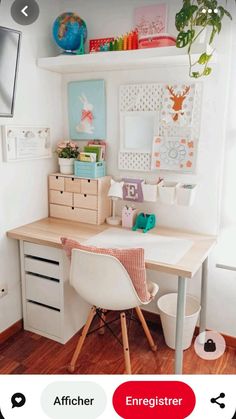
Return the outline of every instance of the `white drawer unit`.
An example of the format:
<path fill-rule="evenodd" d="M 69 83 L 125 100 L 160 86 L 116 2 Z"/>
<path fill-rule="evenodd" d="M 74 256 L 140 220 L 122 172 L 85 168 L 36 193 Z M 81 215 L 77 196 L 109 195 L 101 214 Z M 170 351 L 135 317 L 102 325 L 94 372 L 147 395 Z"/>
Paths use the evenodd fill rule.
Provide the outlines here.
<path fill-rule="evenodd" d="M 26 274 L 25 277 L 25 282 L 26 296 L 27 300 L 29 300 L 59 309 L 61 306 L 60 284 L 59 281 L 40 275 Z"/>
<path fill-rule="evenodd" d="M 23 306 L 24 328 L 32 332 L 36 333 L 64 344 L 79 330 L 83 327 L 89 308 L 88 304 L 84 302 L 70 285 L 68 280 L 69 276 L 69 261 L 62 249 L 21 241 L 20 249 L 21 253 L 22 294 Z"/>
<path fill-rule="evenodd" d="M 49 211 L 51 217 L 91 224 L 100 224 L 104 223 L 106 218 L 111 215 L 111 205 L 110 200 L 107 195 L 110 187 L 110 177 L 108 176 L 96 179 L 83 179 L 69 175 L 53 174 L 49 176 Z"/>
<path fill-rule="evenodd" d="M 61 335 L 61 324 L 60 326 L 61 320 L 60 311 L 47 307 L 38 304 L 27 300 L 26 305 L 26 311 L 27 315 L 28 323 L 31 328 L 59 338 Z"/>

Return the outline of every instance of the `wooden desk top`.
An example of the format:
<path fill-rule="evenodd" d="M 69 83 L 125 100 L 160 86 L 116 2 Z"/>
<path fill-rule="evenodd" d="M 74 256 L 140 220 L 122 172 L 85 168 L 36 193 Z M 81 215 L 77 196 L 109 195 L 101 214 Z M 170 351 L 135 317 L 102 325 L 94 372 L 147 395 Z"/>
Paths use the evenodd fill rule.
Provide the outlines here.
<path fill-rule="evenodd" d="M 86 241 L 86 240 L 110 227 L 106 224 L 98 226 L 85 224 L 53 218 L 47 218 L 35 222 L 12 230 L 6 233 L 9 238 L 26 241 L 52 247 L 61 248 L 60 236 L 72 238 L 80 242 Z M 210 253 L 216 242 L 216 237 L 203 235 L 160 227 L 158 227 L 150 231 L 151 234 L 158 234 L 164 236 L 169 236 L 188 239 L 194 243 L 190 250 L 184 256 L 177 265 L 173 265 L 156 262 L 150 260 L 146 260 L 146 268 L 188 278 L 192 278 L 199 269 L 204 261 Z"/>

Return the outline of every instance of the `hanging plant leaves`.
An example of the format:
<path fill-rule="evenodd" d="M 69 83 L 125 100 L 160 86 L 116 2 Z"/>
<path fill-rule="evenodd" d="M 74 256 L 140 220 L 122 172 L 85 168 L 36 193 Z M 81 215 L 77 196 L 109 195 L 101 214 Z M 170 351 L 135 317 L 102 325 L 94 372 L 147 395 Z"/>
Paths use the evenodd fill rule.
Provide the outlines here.
<path fill-rule="evenodd" d="M 177 47 L 179 48 L 183 48 L 185 47 L 191 42 L 195 35 L 195 30 L 188 30 L 187 32 L 181 31 L 178 35 L 176 42 Z"/>
<path fill-rule="evenodd" d="M 183 0 L 183 4 L 181 10 L 176 15 L 175 21 L 177 30 L 179 32 L 177 37 L 176 46 L 180 48 L 188 47 L 189 62 L 190 64 L 189 73 L 190 77 L 197 78 L 210 75 L 212 71 L 208 64 L 212 57 L 213 52 L 209 54 L 209 51 L 202 51 L 197 61 L 193 61 L 192 54 L 192 50 L 193 46 L 205 29 L 210 28 L 210 31 L 208 35 L 208 45 L 212 44 L 216 36 L 219 35 L 222 29 L 222 22 L 225 16 L 232 20 L 231 14 L 216 0 Z M 199 71 L 198 66 L 204 66 Z M 198 30 L 193 30 L 196 25 Z"/>
<path fill-rule="evenodd" d="M 212 56 L 213 55 L 208 55 L 207 53 L 203 53 L 200 57 L 198 61 L 198 62 L 200 65 L 204 65 L 208 63 Z"/>

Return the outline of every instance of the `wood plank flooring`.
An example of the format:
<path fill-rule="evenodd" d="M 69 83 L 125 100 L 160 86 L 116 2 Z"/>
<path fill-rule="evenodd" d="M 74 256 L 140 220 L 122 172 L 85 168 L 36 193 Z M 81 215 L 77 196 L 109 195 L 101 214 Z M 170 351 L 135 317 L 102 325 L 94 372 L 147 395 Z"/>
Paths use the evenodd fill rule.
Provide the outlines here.
<path fill-rule="evenodd" d="M 35 334 L 25 331 L 21 331 L 0 346 L 0 374 L 68 374 L 67 366 L 71 358 L 77 342 L 79 334 L 73 337 L 65 346 L 58 343 Z M 150 329 L 159 349 L 154 354 L 149 348 L 148 344 L 141 325 L 137 321 L 132 321 L 130 328 L 129 335 L 132 371 L 133 374 L 172 374 L 174 363 L 174 351 L 168 348 L 165 344 L 162 332 L 160 325 L 149 323 Z M 124 374 L 124 367 L 123 350 L 119 343 L 113 338 L 107 329 L 104 335 L 99 335 L 97 331 L 87 337 L 77 364 L 75 373 L 80 374 Z M 205 361 L 199 358 L 195 353 L 193 347 L 184 352 L 184 374 L 236 374 L 236 350 L 228 347 L 224 355 L 216 361 Z M 113 323 L 112 327 L 121 339 L 119 322 Z"/>

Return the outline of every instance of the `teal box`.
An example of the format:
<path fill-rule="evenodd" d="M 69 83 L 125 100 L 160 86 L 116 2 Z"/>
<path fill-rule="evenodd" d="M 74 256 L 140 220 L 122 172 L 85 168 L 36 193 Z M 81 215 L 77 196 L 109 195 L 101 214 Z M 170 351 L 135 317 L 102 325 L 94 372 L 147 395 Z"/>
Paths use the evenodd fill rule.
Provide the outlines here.
<path fill-rule="evenodd" d="M 75 161 L 74 166 L 74 173 L 76 177 L 87 178 L 89 179 L 98 178 L 106 176 L 106 167 L 105 162 L 85 162 Z"/>

